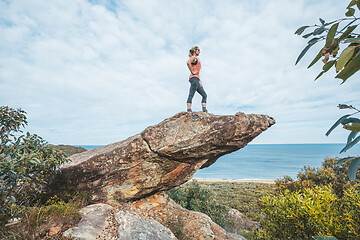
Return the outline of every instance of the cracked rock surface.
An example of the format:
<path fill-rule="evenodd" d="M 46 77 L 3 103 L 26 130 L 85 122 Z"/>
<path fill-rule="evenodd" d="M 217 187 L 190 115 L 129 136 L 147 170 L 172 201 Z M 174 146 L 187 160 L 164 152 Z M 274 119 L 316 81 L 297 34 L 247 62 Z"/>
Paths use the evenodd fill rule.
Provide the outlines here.
<path fill-rule="evenodd" d="M 82 217 L 81 221 L 77 225 L 77 226 L 70 229 L 64 232 L 63 236 L 73 239 L 93 239 L 95 240 L 98 235 L 102 232 L 105 226 L 106 220 L 108 217 L 109 212 L 114 208 L 106 204 L 100 203 L 98 204 L 90 205 L 80 210 Z"/>
<path fill-rule="evenodd" d="M 93 201 L 119 201 L 140 199 L 162 191 L 171 189 L 191 179 L 193 175 L 198 169 L 210 166 L 220 157 L 244 147 L 257 136 L 275 123 L 274 119 L 265 115 L 248 114 L 240 113 L 228 116 L 221 116 L 200 112 L 185 113 L 181 112 L 167 119 L 156 125 L 147 128 L 142 132 L 123 141 L 115 143 L 88 151 L 70 156 L 71 162 L 64 164 L 61 168 L 61 173 L 56 176 L 49 188 L 56 189 L 58 185 L 74 186 L 78 189 L 88 191 Z"/>

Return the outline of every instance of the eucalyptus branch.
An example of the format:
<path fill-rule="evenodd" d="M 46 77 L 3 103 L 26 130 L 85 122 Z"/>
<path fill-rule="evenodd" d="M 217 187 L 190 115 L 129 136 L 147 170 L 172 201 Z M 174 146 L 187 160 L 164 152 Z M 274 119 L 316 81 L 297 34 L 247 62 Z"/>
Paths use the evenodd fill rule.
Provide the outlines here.
<path fill-rule="evenodd" d="M 360 110 L 359 110 L 355 107 L 351 105 L 349 105 L 349 109 L 354 109 L 356 112 L 350 115 L 354 115 L 360 112 Z"/>
<path fill-rule="evenodd" d="M 306 47 L 302 50 L 295 63 L 295 66 L 313 45 L 321 41 L 325 40 L 325 43 L 308 67 L 309 68 L 313 66 L 324 56 L 322 70 L 315 79 L 316 80 L 330 69 L 334 67 L 337 74 L 334 78 L 342 79 L 342 84 L 355 74 L 360 71 L 360 34 L 352 32 L 360 25 L 355 22 L 360 20 L 360 17 L 354 16 L 355 10 L 354 6 L 356 5 L 357 9 L 360 10 L 360 0 L 351 0 L 346 9 L 348 10 L 345 14 L 348 17 L 338 19 L 328 23 L 326 23 L 323 19 L 319 18 L 321 25 L 316 24 L 311 26 L 303 26 L 297 29 L 295 34 L 300 35 L 304 38 L 313 37 L 309 42 L 308 40 Z M 355 110 L 355 112 L 343 116 L 337 120 L 329 130 L 325 134 L 327 137 L 338 125 L 343 125 L 343 128 L 350 131 L 346 145 L 339 153 L 345 152 L 360 142 L 360 136 L 356 137 L 360 132 L 360 118 L 350 117 L 360 112 L 360 110 L 351 105 L 339 104 L 339 109 L 348 109 Z M 347 158 L 339 160 L 338 164 L 343 161 L 351 161 L 348 171 L 350 181 L 351 180 L 355 180 L 357 170 L 360 163 L 360 157 L 355 158 Z M 338 30 L 339 24 L 348 21 L 340 31 Z M 303 34 L 307 28 L 315 28 L 312 32 Z M 330 56 L 332 56 L 333 60 L 329 61 Z M 345 48 L 340 51 L 340 47 L 344 47 Z"/>

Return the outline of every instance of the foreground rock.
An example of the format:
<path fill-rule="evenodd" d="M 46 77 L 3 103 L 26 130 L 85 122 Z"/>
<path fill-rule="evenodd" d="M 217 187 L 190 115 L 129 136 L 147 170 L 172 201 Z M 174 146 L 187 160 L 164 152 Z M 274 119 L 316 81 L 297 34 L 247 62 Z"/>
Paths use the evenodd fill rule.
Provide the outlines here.
<path fill-rule="evenodd" d="M 50 187 L 55 191 L 59 186 L 73 186 L 79 189 L 88 191 L 93 201 L 117 201 L 139 199 L 177 186 L 191 179 L 193 175 L 198 169 L 210 166 L 220 157 L 244 147 L 259 134 L 275 123 L 271 116 L 239 113 L 231 116 L 219 116 L 200 112 L 188 113 L 182 112 L 154 126 L 148 127 L 141 133 L 119 142 L 70 156 L 71 161 L 61 167 L 62 172 L 56 178 Z"/>
<path fill-rule="evenodd" d="M 130 204 L 126 205 L 130 210 L 144 217 L 151 218 L 168 227 L 181 239 L 198 240 L 211 240 L 215 239 L 220 240 L 239 240 L 245 239 L 240 236 L 236 237 L 229 234 L 217 224 L 212 221 L 210 217 L 205 214 L 188 210 L 175 203 L 166 193 L 160 193 L 134 202 Z"/>
<path fill-rule="evenodd" d="M 80 210 L 82 217 L 81 221 L 77 225 L 77 226 L 68 230 L 64 232 L 63 236 L 72 239 L 96 239 L 99 234 L 103 231 L 106 226 L 106 221 L 108 218 L 109 214 L 113 207 L 109 205 L 100 203 L 98 204 L 90 205 Z"/>
<path fill-rule="evenodd" d="M 149 240 L 153 239 L 162 240 L 175 240 L 177 239 L 170 229 L 167 228 L 155 220 L 143 218 L 137 215 L 127 212 L 123 211 L 119 211 L 115 213 L 115 219 L 119 224 L 118 231 L 118 238 L 121 239 L 144 240 L 149 239 Z"/>
<path fill-rule="evenodd" d="M 244 238 L 238 235 L 231 235 L 214 222 L 205 214 L 188 210 L 181 207 L 168 197 L 165 193 L 161 193 L 133 202 L 122 202 L 107 214 L 105 224 L 102 217 L 101 221 L 102 232 L 99 227 L 95 230 L 91 230 L 94 224 L 90 221 L 83 220 L 90 219 L 88 215 L 84 215 L 78 226 L 71 229 L 65 232 L 64 236 L 69 238 L 76 239 L 91 240 L 100 239 L 104 240 L 117 239 L 146 240 L 173 240 L 178 239 L 197 240 L 243 240 Z M 98 208 L 98 204 L 85 207 L 93 209 Z M 94 215 L 94 213 L 90 213 L 89 215 Z M 103 204 L 107 206 L 111 208 L 109 205 Z M 92 233 L 96 232 L 96 234 L 88 234 Z"/>

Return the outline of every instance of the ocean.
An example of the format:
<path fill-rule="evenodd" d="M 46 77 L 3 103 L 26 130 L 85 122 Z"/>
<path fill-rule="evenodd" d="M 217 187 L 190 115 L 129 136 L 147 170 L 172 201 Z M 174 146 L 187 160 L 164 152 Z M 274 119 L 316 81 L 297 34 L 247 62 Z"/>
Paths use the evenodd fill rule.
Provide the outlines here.
<path fill-rule="evenodd" d="M 325 158 L 330 157 L 342 157 L 360 155 L 359 147 L 356 145 L 346 153 L 338 154 L 346 144 L 249 144 L 244 148 L 230 154 L 220 157 L 214 164 L 207 168 L 198 170 L 194 175 L 194 178 L 199 179 L 234 180 L 249 180 L 272 181 L 287 174 L 295 180 L 299 171 L 305 166 L 320 167 Z M 101 146 L 87 145 L 78 145 L 89 150 Z"/>

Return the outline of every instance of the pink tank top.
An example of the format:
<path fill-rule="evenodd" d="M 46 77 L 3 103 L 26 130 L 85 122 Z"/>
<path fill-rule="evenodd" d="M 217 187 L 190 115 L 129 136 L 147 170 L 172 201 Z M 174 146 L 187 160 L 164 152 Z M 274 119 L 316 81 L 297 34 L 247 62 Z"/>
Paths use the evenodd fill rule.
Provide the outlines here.
<path fill-rule="evenodd" d="M 201 64 L 199 60 L 198 59 L 197 57 L 196 59 L 192 64 L 191 62 L 191 67 L 193 72 L 195 71 L 199 72 L 197 74 L 193 74 L 191 73 L 189 77 L 189 79 L 193 77 L 196 77 L 200 79 L 200 74 Z"/>

